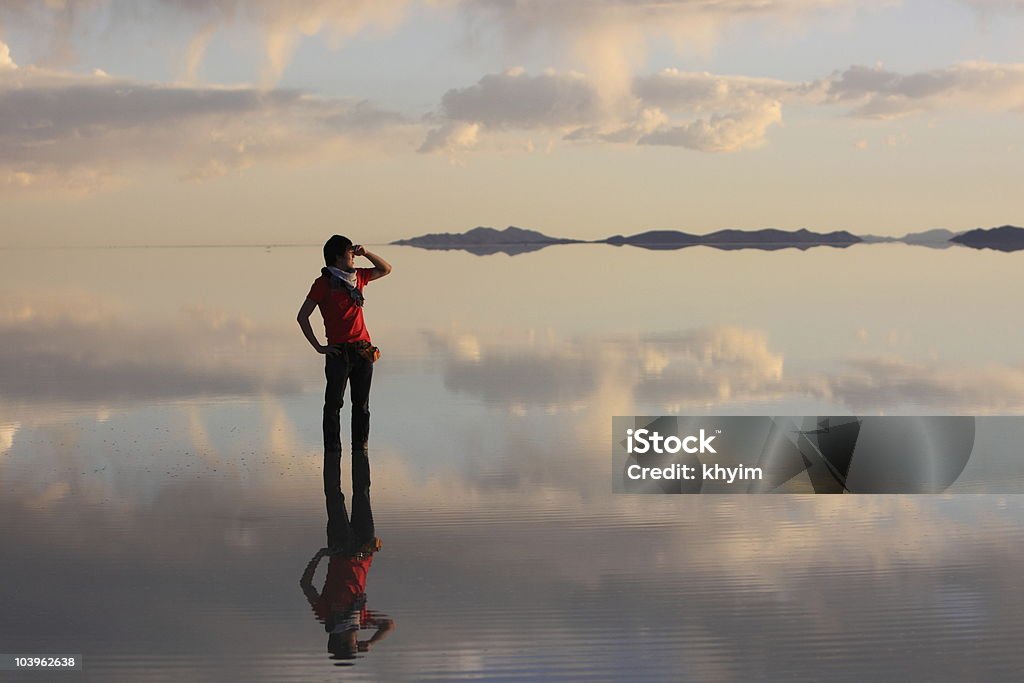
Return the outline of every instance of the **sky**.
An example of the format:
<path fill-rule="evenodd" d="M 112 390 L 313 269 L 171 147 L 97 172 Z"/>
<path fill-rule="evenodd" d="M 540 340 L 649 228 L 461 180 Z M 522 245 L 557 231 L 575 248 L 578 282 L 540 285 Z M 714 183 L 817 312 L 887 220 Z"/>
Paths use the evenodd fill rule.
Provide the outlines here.
<path fill-rule="evenodd" d="M 1024 175 L 1024 3 L 1019 0 L 522 0 L 368 0 L 279 2 L 273 0 L 13 1 L 0 4 L 0 247 L 190 244 L 316 244 L 335 231 L 372 245 L 429 232 L 515 225 L 582 240 L 670 227 L 700 234 L 722 228 L 846 229 L 859 234 L 896 235 L 935 228 L 958 230 L 1024 222 L 1017 179 Z"/>

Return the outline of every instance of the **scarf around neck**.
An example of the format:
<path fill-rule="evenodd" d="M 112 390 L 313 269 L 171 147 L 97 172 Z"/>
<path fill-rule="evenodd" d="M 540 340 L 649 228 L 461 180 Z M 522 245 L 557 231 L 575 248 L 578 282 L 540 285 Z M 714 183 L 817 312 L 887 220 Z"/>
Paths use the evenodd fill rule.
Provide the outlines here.
<path fill-rule="evenodd" d="M 342 270 L 331 266 L 322 269 L 322 274 L 327 275 L 333 288 L 337 288 L 335 283 L 346 288 L 354 303 L 359 306 L 363 306 L 364 298 L 362 293 L 357 286 L 357 278 L 355 270 L 349 271 Z"/>

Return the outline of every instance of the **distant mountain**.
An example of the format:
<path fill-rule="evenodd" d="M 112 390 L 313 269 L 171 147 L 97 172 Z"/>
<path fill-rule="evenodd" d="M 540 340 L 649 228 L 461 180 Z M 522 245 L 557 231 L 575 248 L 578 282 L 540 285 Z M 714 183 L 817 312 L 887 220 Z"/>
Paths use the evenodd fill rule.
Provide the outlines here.
<path fill-rule="evenodd" d="M 956 232 L 946 229 L 934 229 L 916 233 L 908 233 L 898 240 L 910 244 L 916 244 L 932 246 L 939 244 L 946 245 L 955 237 L 963 233 L 961 232 Z"/>
<path fill-rule="evenodd" d="M 828 233 L 817 233 L 804 229 L 793 231 L 787 231 L 775 229 L 762 229 L 753 231 L 731 230 L 722 230 L 703 236 L 703 243 L 711 245 L 728 244 L 800 244 L 847 245 L 862 242 L 861 238 L 846 231 L 836 231 Z"/>
<path fill-rule="evenodd" d="M 933 230 L 924 231 L 917 233 L 908 233 L 897 241 L 914 246 L 921 246 L 933 249 L 945 249 L 962 246 L 951 240 L 963 232 L 956 232 L 946 229 L 931 229 Z"/>
<path fill-rule="evenodd" d="M 628 236 L 617 235 L 593 242 L 618 246 L 627 245 L 654 250 L 672 250 L 701 245 L 724 250 L 743 249 L 777 250 L 790 248 L 807 249 L 818 246 L 826 246 L 842 248 L 859 243 L 900 243 L 937 248 L 945 248 L 956 245 L 1009 251 L 1024 250 L 1024 228 L 1007 225 L 991 229 L 978 229 L 960 233 L 945 229 L 935 229 L 893 237 L 869 235 L 859 236 L 846 231 L 823 233 L 802 229 L 794 231 L 775 229 L 742 230 L 726 229 L 703 235 L 673 230 L 652 230 Z M 480 226 L 462 233 L 434 233 L 391 242 L 395 245 L 405 245 L 434 250 L 461 250 L 480 255 L 502 253 L 513 255 L 535 251 L 552 245 L 578 243 L 584 240 L 552 237 L 534 230 L 510 226 L 502 230 Z"/>
<path fill-rule="evenodd" d="M 653 249 L 672 249 L 699 244 L 701 237 L 693 234 L 672 230 L 653 230 L 627 237 L 621 235 L 617 235 L 598 241 L 618 246 L 627 245 L 640 246 Z"/>
<path fill-rule="evenodd" d="M 1008 225 L 990 229 L 974 229 L 951 238 L 953 242 L 979 249 L 989 248 L 1001 251 L 1015 251 L 1024 249 L 1024 228 Z"/>
<path fill-rule="evenodd" d="M 502 230 L 479 226 L 462 233 L 432 233 L 412 238 L 394 241 L 390 244 L 413 246 L 426 249 L 441 250 L 463 250 L 480 255 L 503 253 L 513 255 L 538 250 L 547 246 L 581 242 L 577 240 L 551 237 L 537 231 L 510 226 Z"/>
<path fill-rule="evenodd" d="M 795 231 L 787 231 L 776 229 L 765 229 L 749 231 L 732 229 L 726 229 L 703 235 L 698 235 L 671 230 L 650 231 L 627 237 L 620 235 L 614 236 L 602 241 L 615 245 L 629 245 L 652 249 L 676 249 L 692 246 L 701 245 L 724 249 L 738 249 L 749 248 L 770 250 L 789 248 L 807 248 L 815 246 L 828 246 L 843 247 L 862 242 L 861 238 L 846 231 L 837 231 L 829 233 L 816 233 L 803 229 Z"/>

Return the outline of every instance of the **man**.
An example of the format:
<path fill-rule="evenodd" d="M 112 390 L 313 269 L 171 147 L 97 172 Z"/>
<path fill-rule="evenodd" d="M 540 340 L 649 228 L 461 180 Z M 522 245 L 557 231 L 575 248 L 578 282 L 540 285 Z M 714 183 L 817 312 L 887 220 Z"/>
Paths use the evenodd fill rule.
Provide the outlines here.
<path fill-rule="evenodd" d="M 366 584 L 375 553 L 381 550 L 382 542 L 372 535 L 372 515 L 368 498 L 358 503 L 361 493 L 357 490 L 354 495 L 351 529 L 352 551 L 333 552 L 328 548 L 321 548 L 308 563 L 299 583 L 316 616 L 328 633 L 328 650 L 334 659 L 353 659 L 358 652 L 365 652 L 394 630 L 394 621 L 367 608 Z M 318 593 L 312 583 L 317 566 L 324 555 L 331 555 L 323 590 Z M 358 641 L 359 629 L 378 629 L 369 640 Z"/>
<path fill-rule="evenodd" d="M 352 556 L 332 554 L 322 592 L 317 592 L 312 583 L 317 566 L 323 556 L 330 554 L 328 548 L 321 548 L 308 563 L 299 583 L 318 621 L 322 623 L 328 634 L 328 650 L 334 659 L 342 660 L 355 658 L 357 652 L 367 652 L 396 629 L 394 620 L 367 608 L 366 584 L 375 551 L 379 550 L 380 544 L 376 538 Z M 377 629 L 368 640 L 358 640 L 359 631 L 364 629 Z"/>
<path fill-rule="evenodd" d="M 373 526 L 372 517 L 369 513 L 369 493 L 370 481 L 368 455 L 369 413 L 369 394 L 374 360 L 379 353 L 373 345 L 363 318 L 363 290 L 367 283 L 389 274 L 393 268 L 385 260 L 343 236 L 334 235 L 325 243 L 323 251 L 326 266 L 313 284 L 297 315 L 297 321 L 306 338 L 317 352 L 325 355 L 325 373 L 327 382 L 323 415 L 324 457 L 323 475 L 328 517 L 328 545 L 335 551 L 352 552 L 354 540 L 348 522 L 341 485 L 341 451 L 340 414 L 346 384 L 350 382 L 352 445 L 353 517 L 357 516 L 356 505 L 361 508 L 358 516 L 365 520 L 371 537 Z M 319 306 L 324 321 L 328 343 L 321 346 L 308 320 L 314 308 Z M 364 256 L 373 264 L 374 268 L 355 268 L 356 256 Z"/>

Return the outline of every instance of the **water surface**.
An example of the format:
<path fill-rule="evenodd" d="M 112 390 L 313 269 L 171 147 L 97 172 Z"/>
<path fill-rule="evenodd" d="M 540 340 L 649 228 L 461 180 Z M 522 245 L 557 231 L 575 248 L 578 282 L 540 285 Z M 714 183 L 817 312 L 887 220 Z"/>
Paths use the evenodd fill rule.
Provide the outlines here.
<path fill-rule="evenodd" d="M 570 245 L 513 257 L 379 247 L 396 271 L 367 288 L 367 323 L 383 353 L 370 395 L 374 514 L 384 545 L 368 576 L 368 606 L 395 620 L 396 632 L 342 670 L 327 654 L 327 638 L 298 585 L 304 566 L 325 541 L 319 441 L 324 365 L 302 338 L 293 318 L 319 268 L 318 248 L 0 250 L 0 544 L 1 652 L 83 654 L 89 680 L 324 680 L 334 676 L 372 679 L 670 679 L 699 680 L 1018 678 L 1023 667 L 1024 595 L 1019 587 L 1024 501 L 1015 496 L 636 497 L 610 494 L 610 416 L 640 414 L 1020 414 L 1024 408 L 1023 327 L 1014 296 L 1024 285 L 1015 255 L 883 245 L 764 253 L 697 248 L 665 253 L 597 245 Z M 313 583 L 323 586 L 325 561 Z"/>

